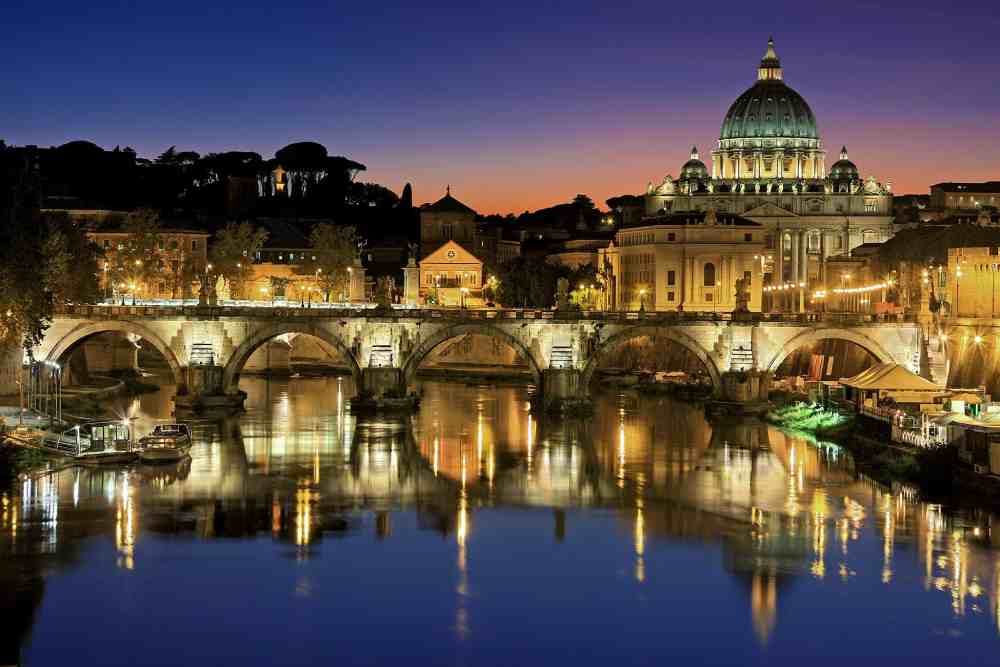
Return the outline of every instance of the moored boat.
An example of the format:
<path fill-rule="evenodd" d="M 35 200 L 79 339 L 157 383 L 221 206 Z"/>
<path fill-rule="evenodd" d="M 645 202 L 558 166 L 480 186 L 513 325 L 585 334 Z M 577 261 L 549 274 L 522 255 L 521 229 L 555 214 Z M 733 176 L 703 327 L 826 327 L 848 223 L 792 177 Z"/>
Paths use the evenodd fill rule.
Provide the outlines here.
<path fill-rule="evenodd" d="M 149 434 L 139 440 L 140 447 L 139 458 L 142 463 L 152 464 L 177 462 L 187 457 L 192 444 L 189 427 L 185 424 L 179 423 L 157 425 Z"/>

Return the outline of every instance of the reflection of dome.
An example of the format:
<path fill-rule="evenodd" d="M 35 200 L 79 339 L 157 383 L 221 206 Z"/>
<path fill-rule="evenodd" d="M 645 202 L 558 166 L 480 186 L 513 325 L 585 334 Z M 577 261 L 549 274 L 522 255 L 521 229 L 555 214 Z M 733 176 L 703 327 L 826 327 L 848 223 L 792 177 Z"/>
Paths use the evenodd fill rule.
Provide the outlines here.
<path fill-rule="evenodd" d="M 708 170 L 705 164 L 701 160 L 696 146 L 692 148 L 690 159 L 681 167 L 680 179 L 708 179 Z"/>
<path fill-rule="evenodd" d="M 829 172 L 829 177 L 833 180 L 853 180 L 860 179 L 859 171 L 855 164 L 848 159 L 847 149 L 845 145 L 840 153 L 839 160 L 832 165 Z"/>
<path fill-rule="evenodd" d="M 733 103 L 726 114 L 721 130 L 720 139 L 771 138 L 799 139 L 820 139 L 815 118 L 809 106 L 799 94 L 784 83 L 780 62 L 774 51 L 773 40 L 769 40 L 767 52 L 758 69 L 758 81 Z"/>

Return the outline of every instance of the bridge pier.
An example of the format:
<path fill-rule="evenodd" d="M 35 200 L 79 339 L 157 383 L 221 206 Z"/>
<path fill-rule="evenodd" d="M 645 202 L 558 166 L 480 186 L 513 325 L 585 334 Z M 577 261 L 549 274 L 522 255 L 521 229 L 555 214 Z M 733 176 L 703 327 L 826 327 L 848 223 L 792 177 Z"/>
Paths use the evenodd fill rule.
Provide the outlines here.
<path fill-rule="evenodd" d="M 242 390 L 230 395 L 225 392 L 224 381 L 224 367 L 216 365 L 192 365 L 184 369 L 186 384 L 179 385 L 174 400 L 175 413 L 200 412 L 229 412 L 243 409 L 246 395 Z"/>
<path fill-rule="evenodd" d="M 709 411 L 731 415 L 745 415 L 760 414 L 770 409 L 769 395 L 772 376 L 772 372 L 751 369 L 749 370 L 733 370 L 725 371 L 720 374 L 720 385 L 717 398 L 709 403 Z"/>
<path fill-rule="evenodd" d="M 352 412 L 409 412 L 417 407 L 417 401 L 414 396 L 408 395 L 404 372 L 401 368 L 386 366 L 361 368 L 361 382 L 358 395 L 351 399 Z"/>
<path fill-rule="evenodd" d="M 541 399 L 546 412 L 562 414 L 584 412 L 592 408 L 592 402 L 588 394 L 587 387 L 582 384 L 582 372 L 575 368 L 547 368 L 542 371 Z"/>

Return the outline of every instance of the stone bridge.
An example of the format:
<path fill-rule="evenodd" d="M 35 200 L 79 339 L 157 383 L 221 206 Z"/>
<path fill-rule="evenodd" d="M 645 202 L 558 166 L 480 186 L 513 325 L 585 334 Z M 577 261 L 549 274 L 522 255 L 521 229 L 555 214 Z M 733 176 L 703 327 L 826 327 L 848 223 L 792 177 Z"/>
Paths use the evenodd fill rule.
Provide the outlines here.
<path fill-rule="evenodd" d="M 757 370 L 773 372 L 792 351 L 824 339 L 842 339 L 858 344 L 880 361 L 894 361 L 920 372 L 923 337 L 919 324 L 899 321 L 883 322 L 860 316 L 772 316 L 756 314 L 737 321 L 727 314 L 500 310 L 360 309 L 209 307 L 76 306 L 60 311 L 34 354 L 35 359 L 60 362 L 77 345 L 91 335 L 116 331 L 144 341 L 160 352 L 169 364 L 181 395 L 237 396 L 240 373 L 252 353 L 267 341 L 288 333 L 314 336 L 330 352 L 345 360 L 361 389 L 376 394 L 407 392 L 423 359 L 445 341 L 470 333 L 493 337 L 512 347 L 527 362 L 546 401 L 586 398 L 589 383 L 604 354 L 630 339 L 644 336 L 665 337 L 688 350 L 703 363 L 717 394 L 721 389 L 723 376 L 731 371 Z"/>

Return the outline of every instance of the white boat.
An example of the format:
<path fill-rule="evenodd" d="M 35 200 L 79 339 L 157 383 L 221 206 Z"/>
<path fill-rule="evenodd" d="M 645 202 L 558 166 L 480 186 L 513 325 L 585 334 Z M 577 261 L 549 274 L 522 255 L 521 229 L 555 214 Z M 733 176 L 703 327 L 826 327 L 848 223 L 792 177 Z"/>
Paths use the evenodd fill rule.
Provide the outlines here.
<path fill-rule="evenodd" d="M 139 441 L 140 448 L 139 455 L 140 461 L 144 463 L 170 463 L 179 461 L 187 456 L 192 444 L 189 427 L 185 424 L 179 423 L 157 425 L 153 430 Z"/>

